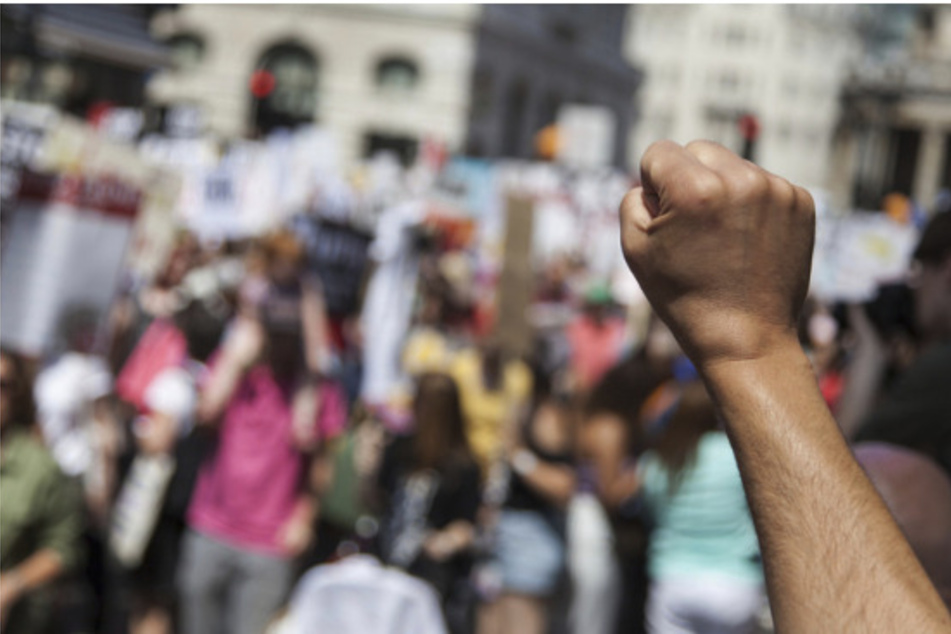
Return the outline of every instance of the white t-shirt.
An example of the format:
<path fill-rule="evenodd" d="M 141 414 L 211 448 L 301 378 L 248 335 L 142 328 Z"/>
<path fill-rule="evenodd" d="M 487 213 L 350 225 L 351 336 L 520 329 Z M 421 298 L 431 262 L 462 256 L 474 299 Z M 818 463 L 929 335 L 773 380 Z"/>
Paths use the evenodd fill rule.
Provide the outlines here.
<path fill-rule="evenodd" d="M 384 567 L 374 557 L 367 555 L 353 555 L 336 563 L 317 566 L 304 575 L 294 592 L 287 617 L 278 631 L 282 634 L 302 634 L 312 632 L 333 632 L 337 634 L 399 634 L 403 632 L 418 634 L 445 634 L 447 630 L 436 591 L 425 582 L 393 568 Z"/>
<path fill-rule="evenodd" d="M 194 415 L 197 405 L 198 395 L 196 381 L 196 376 L 201 367 L 192 367 L 174 366 L 164 370 L 155 377 L 146 389 L 144 401 L 149 410 L 164 414 L 178 421 L 180 435 L 185 435 L 191 430 L 194 424 Z"/>
<path fill-rule="evenodd" d="M 92 404 L 98 399 L 111 394 L 113 387 L 113 378 L 105 361 L 99 357 L 69 351 L 38 375 L 34 389 L 40 425 L 48 446 L 63 471 L 70 476 L 83 475 L 91 465 L 95 452 L 94 439 L 87 423 L 90 419 Z"/>

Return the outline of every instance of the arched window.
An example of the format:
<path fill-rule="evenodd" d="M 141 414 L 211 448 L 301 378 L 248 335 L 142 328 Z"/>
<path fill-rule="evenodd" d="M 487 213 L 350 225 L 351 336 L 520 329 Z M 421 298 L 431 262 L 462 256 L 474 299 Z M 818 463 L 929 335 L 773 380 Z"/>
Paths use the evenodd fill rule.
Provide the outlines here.
<path fill-rule="evenodd" d="M 376 66 L 376 85 L 382 91 L 394 93 L 408 93 L 415 89 L 419 81 L 419 70 L 417 64 L 405 57 L 388 57 L 381 60 Z"/>
<path fill-rule="evenodd" d="M 318 64 L 316 59 L 308 50 L 296 44 L 285 43 L 270 48 L 261 57 L 251 78 L 251 91 L 255 100 L 254 123 L 256 130 L 265 134 L 277 128 L 290 128 L 314 121 L 318 103 Z"/>
<path fill-rule="evenodd" d="M 204 57 L 205 49 L 205 45 L 203 39 L 194 34 L 178 34 L 168 39 L 166 43 L 170 51 L 173 65 L 175 69 L 182 70 L 186 70 L 194 68 L 200 64 Z"/>

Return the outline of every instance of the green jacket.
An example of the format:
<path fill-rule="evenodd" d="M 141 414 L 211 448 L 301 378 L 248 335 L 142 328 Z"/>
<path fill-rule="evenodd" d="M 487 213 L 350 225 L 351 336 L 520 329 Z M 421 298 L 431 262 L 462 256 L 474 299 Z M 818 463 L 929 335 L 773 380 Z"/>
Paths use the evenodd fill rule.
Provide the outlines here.
<path fill-rule="evenodd" d="M 81 494 L 77 486 L 62 473 L 47 449 L 26 430 L 10 430 L 0 447 L 0 573 L 14 569 L 35 553 L 45 549 L 53 550 L 59 555 L 66 570 L 76 568 L 80 560 L 82 528 Z M 50 616 L 49 589 L 41 589 L 22 598 L 13 609 L 7 623 L 7 632 L 40 632 L 43 624 Z"/>

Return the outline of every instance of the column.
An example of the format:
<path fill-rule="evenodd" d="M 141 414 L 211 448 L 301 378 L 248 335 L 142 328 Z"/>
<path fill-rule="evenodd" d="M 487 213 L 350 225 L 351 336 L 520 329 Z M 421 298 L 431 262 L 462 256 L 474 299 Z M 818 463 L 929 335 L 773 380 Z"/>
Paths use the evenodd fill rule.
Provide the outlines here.
<path fill-rule="evenodd" d="M 921 144 L 919 148 L 917 170 L 914 183 L 913 196 L 914 200 L 930 212 L 940 185 L 946 130 L 938 126 L 929 124 L 923 131 Z"/>

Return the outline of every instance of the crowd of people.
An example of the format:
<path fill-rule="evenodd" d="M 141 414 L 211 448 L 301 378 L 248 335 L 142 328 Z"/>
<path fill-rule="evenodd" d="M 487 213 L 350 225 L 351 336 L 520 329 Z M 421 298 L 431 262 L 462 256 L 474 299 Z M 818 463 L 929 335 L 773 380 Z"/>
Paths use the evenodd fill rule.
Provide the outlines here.
<path fill-rule="evenodd" d="M 629 311 L 573 257 L 557 258 L 536 275 L 532 304 L 558 317 L 535 324 L 532 339 L 517 351 L 489 327 L 439 254 L 423 256 L 400 363 L 413 394 L 385 402 L 367 399 L 360 386 L 367 322 L 327 311 L 321 278 L 308 268 L 304 244 L 289 228 L 256 240 L 209 246 L 183 234 L 160 276 L 121 297 L 110 316 L 108 351 L 94 345 L 104 326 L 77 310 L 64 318 L 61 352 L 45 360 L 27 359 L 6 349 L 2 355 L 2 509 L 0 513 L 0 612 L 4 632 L 108 633 L 439 632 L 490 634 L 560 632 L 760 632 L 772 629 L 760 546 L 728 431 L 706 384 L 660 316 Z M 951 597 L 951 213 L 935 214 L 915 251 L 907 286 L 883 288 L 876 301 L 851 307 L 808 301 L 798 330 L 823 396 L 946 603 Z"/>

